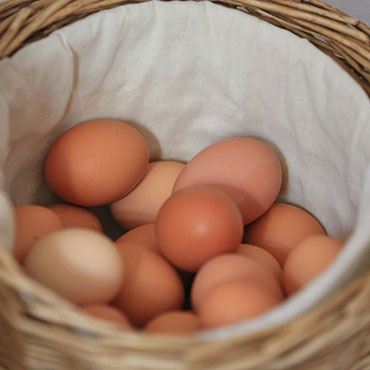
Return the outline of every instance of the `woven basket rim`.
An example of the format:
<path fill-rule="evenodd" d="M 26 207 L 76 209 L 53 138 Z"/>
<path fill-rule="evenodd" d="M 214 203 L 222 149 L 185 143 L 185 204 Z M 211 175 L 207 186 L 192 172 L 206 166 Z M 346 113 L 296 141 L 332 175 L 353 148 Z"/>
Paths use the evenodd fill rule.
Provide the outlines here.
<path fill-rule="evenodd" d="M 274 25 L 288 30 L 300 37 L 304 37 L 332 58 L 356 80 L 370 97 L 370 28 L 362 22 L 344 13 L 320 0 L 222 0 L 214 3 L 240 10 L 264 20 Z M 76 21 L 96 12 L 122 5 L 145 2 L 149 0 L 47 0 L 8 0 L 0 4 L 0 59 L 6 56 L 10 56 L 27 44 L 45 37 L 59 28 Z"/>
<path fill-rule="evenodd" d="M 124 333 L 116 328 L 83 315 L 70 304 L 26 277 L 7 252 L 0 248 L 0 298 L 4 296 L 6 300 L 0 301 L 0 322 L 8 338 L 12 338 L 13 348 L 2 346 L 0 333 L 0 366 L 10 364 L 16 369 L 35 368 L 54 355 L 55 361 L 50 368 L 63 369 L 65 365 L 73 363 L 82 368 L 118 369 L 107 361 L 106 352 L 112 354 L 120 368 L 174 369 L 228 369 L 314 369 L 318 362 L 322 369 L 333 369 L 327 366 L 328 361 L 340 358 L 337 369 L 360 369 L 363 364 L 370 366 L 370 340 L 366 335 L 366 330 L 370 330 L 370 271 L 359 277 L 323 304 L 306 314 L 290 321 L 259 332 L 216 341 L 206 340 L 195 337 L 151 336 L 138 333 Z M 306 39 L 332 58 L 358 82 L 370 97 L 370 27 L 319 0 L 222 0 L 217 5 L 234 8 L 257 17 Z M 0 4 L 0 58 L 11 56 L 25 46 L 47 36 L 56 30 L 96 12 L 122 5 L 145 2 L 146 0 L 131 1 L 113 0 L 8 0 Z M 365 346 L 353 363 L 343 361 L 344 356 L 353 353 L 354 349 L 346 342 L 356 335 L 356 344 Z M 115 352 L 122 348 L 129 354 L 128 359 L 123 359 Z M 19 292 L 27 292 L 33 300 L 20 299 Z M 86 337 L 86 332 L 98 334 L 100 339 Z M 77 327 L 84 332 L 70 331 L 71 327 Z M 96 364 L 96 368 L 89 360 L 89 356 Z"/>

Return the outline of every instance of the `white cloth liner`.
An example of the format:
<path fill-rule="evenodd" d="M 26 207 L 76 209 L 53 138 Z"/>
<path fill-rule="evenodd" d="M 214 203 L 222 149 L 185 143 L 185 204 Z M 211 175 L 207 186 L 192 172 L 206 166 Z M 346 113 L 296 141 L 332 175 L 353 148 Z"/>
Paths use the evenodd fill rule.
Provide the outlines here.
<path fill-rule="evenodd" d="M 0 165 L 2 169 L 0 203 L 0 240 L 9 247 L 13 233 L 12 216 L 6 196 L 15 204 L 28 203 L 48 204 L 54 199 L 44 182 L 42 174 L 43 158 L 54 139 L 69 127 L 87 119 L 108 118 L 128 121 L 142 132 L 150 144 L 152 158 L 188 160 L 201 149 L 222 138 L 241 135 L 262 138 L 271 144 L 282 160 L 285 180 L 280 199 L 305 207 L 323 223 L 330 235 L 339 236 L 346 232 L 352 232 L 342 254 L 328 271 L 306 289 L 267 315 L 232 327 L 198 334 L 205 338 L 222 338 L 274 325 L 306 312 L 364 268 L 363 263 L 370 255 L 370 105 L 368 97 L 356 82 L 334 62 L 308 42 L 237 10 L 228 9 L 208 2 L 155 2 L 123 6 L 98 13 L 55 32 L 47 38 L 31 44 L 0 63 Z"/>

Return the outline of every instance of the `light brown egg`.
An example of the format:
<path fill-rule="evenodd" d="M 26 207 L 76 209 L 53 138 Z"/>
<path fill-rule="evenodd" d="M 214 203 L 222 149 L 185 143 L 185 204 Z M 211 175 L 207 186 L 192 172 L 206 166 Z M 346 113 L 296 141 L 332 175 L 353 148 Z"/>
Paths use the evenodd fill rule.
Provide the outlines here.
<path fill-rule="evenodd" d="M 190 334 L 200 329 L 200 325 L 198 317 L 192 312 L 188 311 L 170 311 L 159 315 L 153 318 L 146 326 L 144 330 L 147 333 L 176 334 Z"/>
<path fill-rule="evenodd" d="M 135 326 L 143 326 L 155 316 L 164 312 L 171 310 L 176 310 L 181 308 L 184 300 L 184 289 L 180 279 L 174 268 L 162 257 L 157 253 L 143 246 L 123 243 L 125 244 L 117 244 L 126 268 L 125 273 L 125 279 L 115 300 L 114 304 L 124 312 Z"/>
<path fill-rule="evenodd" d="M 191 300 L 193 309 L 197 312 L 200 308 L 202 302 L 209 292 L 217 286 L 225 282 L 244 280 L 259 286 L 277 300 L 283 301 L 283 292 L 279 282 L 271 270 L 262 265 L 251 258 L 236 254 L 226 254 L 214 258 L 204 264 L 197 274 L 193 283 L 191 294 Z"/>
<path fill-rule="evenodd" d="M 307 238 L 299 243 L 289 254 L 284 265 L 284 286 L 287 294 L 291 295 L 303 288 L 310 282 L 324 272 L 334 261 L 336 259 L 342 248 L 342 242 L 336 239 L 323 235 L 316 235 Z"/>
<path fill-rule="evenodd" d="M 211 145 L 200 152 L 192 158 L 178 177 L 174 186 L 174 192 L 194 185 L 205 184 L 217 184 L 229 196 L 235 201 L 241 212 L 244 224 L 252 222 L 268 210 L 275 200 L 280 190 L 282 178 L 282 171 L 280 161 L 272 149 L 260 141 L 246 137 L 236 137 L 222 140 Z"/>
<path fill-rule="evenodd" d="M 186 271 L 194 272 L 203 264 L 213 257 L 223 253 L 234 252 L 240 244 L 243 232 L 243 226 L 241 214 L 234 202 L 225 194 L 212 186 L 198 185 L 174 193 L 161 208 L 155 223 L 156 237 L 159 249 L 164 256 L 175 266 Z"/>
<path fill-rule="evenodd" d="M 117 323 L 123 328 L 127 329 L 131 329 L 132 327 L 128 319 L 123 312 L 114 307 L 110 305 L 104 304 L 98 305 L 90 305 L 82 307 L 83 311 L 89 315 L 93 316 L 100 319 L 112 322 Z"/>
<path fill-rule="evenodd" d="M 98 218 L 92 212 L 85 208 L 72 205 L 68 204 L 55 204 L 48 207 L 50 209 L 54 211 L 58 215 L 62 222 L 65 228 L 84 228 L 92 230 L 99 232 L 103 232 L 102 226 Z"/>
<path fill-rule="evenodd" d="M 65 229 L 49 234 L 37 242 L 27 255 L 24 263 L 25 269 L 29 276 L 69 300 L 79 305 L 106 303 L 112 300 L 118 293 L 124 279 L 124 267 L 121 256 L 114 243 L 101 233 L 85 229 Z"/>
<path fill-rule="evenodd" d="M 14 207 L 15 219 L 15 241 L 13 253 L 18 262 L 23 263 L 25 257 L 34 244 L 40 239 L 52 232 L 63 229 L 62 221 L 54 211 L 42 206 L 34 205 L 19 205 Z"/>
<path fill-rule="evenodd" d="M 114 218 L 124 229 L 131 229 L 145 224 L 154 223 L 159 210 L 164 203 L 171 195 L 173 187 L 178 175 L 185 166 L 183 163 L 172 161 L 157 161 L 149 164 L 147 173 L 137 186 L 126 196 L 111 205 L 111 211 Z"/>
<path fill-rule="evenodd" d="M 270 310 L 281 302 L 267 290 L 262 289 L 261 286 L 247 281 L 233 281 L 221 284 L 216 287 L 207 294 L 202 301 L 199 310 L 199 319 L 202 327 L 207 329 L 216 328 L 237 323 L 241 321 L 253 318 L 262 315 Z"/>
<path fill-rule="evenodd" d="M 253 245 L 247 244 L 241 244 L 237 250 L 237 253 L 243 255 L 252 259 L 260 263 L 273 272 L 279 281 L 282 281 L 282 269 L 280 265 L 276 259 L 268 252 L 262 248 Z"/>
<path fill-rule="evenodd" d="M 95 120 L 78 124 L 62 134 L 53 144 L 47 155 L 45 166 L 45 178 L 54 193 L 67 202 L 84 206 L 99 206 L 114 202 L 122 198 L 134 188 L 144 176 L 148 168 L 149 152 L 148 146 L 142 135 L 134 128 L 123 122 L 111 120 Z"/>
<path fill-rule="evenodd" d="M 145 246 L 154 251 L 159 252 L 156 241 L 155 234 L 155 224 L 146 224 L 148 225 L 143 225 L 133 229 L 127 232 L 115 241 L 117 244 L 126 243 L 134 244 L 139 245 Z"/>
<path fill-rule="evenodd" d="M 282 267 L 286 258 L 290 251 L 304 239 L 312 235 L 325 235 L 325 231 L 318 221 L 310 214 L 301 208 L 288 204 L 276 203 L 260 218 L 252 224 L 246 227 L 244 238 L 244 243 L 255 245 L 264 249 L 276 258 Z"/>

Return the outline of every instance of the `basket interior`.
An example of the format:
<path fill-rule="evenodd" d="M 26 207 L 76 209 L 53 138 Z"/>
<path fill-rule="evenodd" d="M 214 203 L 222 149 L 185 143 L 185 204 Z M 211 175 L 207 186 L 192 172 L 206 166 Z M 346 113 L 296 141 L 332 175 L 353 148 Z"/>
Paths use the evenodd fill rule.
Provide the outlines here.
<path fill-rule="evenodd" d="M 303 292 L 263 318 L 212 333 L 212 337 L 222 337 L 267 326 L 295 316 L 310 308 L 339 287 L 361 269 L 364 258 L 369 252 L 370 231 L 365 222 L 370 216 L 370 180 L 369 175 L 370 103 L 362 88 L 334 62 L 308 42 L 240 11 L 229 9 L 211 3 L 155 2 L 130 5 L 100 12 L 55 32 L 48 37 L 24 48 L 10 58 L 0 61 L 0 163 L 2 170 L 2 199 L 9 197 L 14 204 L 30 203 L 49 204 L 55 200 L 42 177 L 43 160 L 48 149 L 58 135 L 73 125 L 89 119 L 108 118 L 125 120 L 140 130 L 149 142 L 152 159 L 172 159 L 186 161 L 204 147 L 222 138 L 236 136 L 251 136 L 267 141 L 279 155 L 284 169 L 284 181 L 280 199 L 303 207 L 317 216 L 331 236 L 341 237 L 347 233 L 351 235 L 343 254 L 328 272 Z M 10 212 L 0 214 L 0 239 L 9 239 L 11 233 Z"/>

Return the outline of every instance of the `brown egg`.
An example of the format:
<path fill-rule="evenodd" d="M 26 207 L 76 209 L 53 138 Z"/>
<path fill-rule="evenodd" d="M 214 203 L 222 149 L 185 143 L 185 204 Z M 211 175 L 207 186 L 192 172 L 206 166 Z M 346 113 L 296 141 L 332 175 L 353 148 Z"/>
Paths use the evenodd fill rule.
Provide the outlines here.
<path fill-rule="evenodd" d="M 279 281 L 282 281 L 282 268 L 278 262 L 270 253 L 263 249 L 249 244 L 241 244 L 237 250 L 237 253 L 243 255 L 252 259 L 255 261 L 260 263 L 273 272 Z"/>
<path fill-rule="evenodd" d="M 89 315 L 93 316 L 100 319 L 112 322 L 118 323 L 122 328 L 129 329 L 132 327 L 128 319 L 123 312 L 112 306 L 105 304 L 101 304 L 99 305 L 90 305 L 82 307 L 83 311 Z"/>
<path fill-rule="evenodd" d="M 170 311 L 159 315 L 155 317 L 147 324 L 145 328 L 145 332 L 150 333 L 175 334 L 190 334 L 200 329 L 199 319 L 193 312 L 187 311 Z"/>
<path fill-rule="evenodd" d="M 155 235 L 155 224 L 146 224 L 148 225 L 143 225 L 133 229 L 127 232 L 115 241 L 117 244 L 126 243 L 135 244 L 145 246 L 157 252 L 159 251 L 157 245 Z"/>
<path fill-rule="evenodd" d="M 73 127 L 61 135 L 53 144 L 47 155 L 45 166 L 45 177 L 48 184 L 55 193 L 64 200 L 71 203 L 84 206 L 98 206 L 111 203 L 125 196 L 136 186 L 146 173 L 148 167 L 149 153 L 148 146 L 143 137 L 136 129 L 123 122 L 111 120 L 96 120 L 82 123 Z"/>
<path fill-rule="evenodd" d="M 277 300 L 283 301 L 283 291 L 277 279 L 271 270 L 262 265 L 251 258 L 236 254 L 226 254 L 214 258 L 206 263 L 202 267 L 198 272 L 193 283 L 191 294 L 192 307 L 197 313 L 200 308 L 202 302 L 209 292 L 217 286 L 225 282 L 244 280 L 259 286 Z"/>
<path fill-rule="evenodd" d="M 234 252 L 239 245 L 242 237 L 243 229 L 242 217 L 236 205 L 227 195 L 211 186 L 199 185 L 176 192 L 168 199 L 159 212 L 155 225 L 157 242 L 160 251 L 172 264 L 181 269 L 192 272 L 197 270 L 204 263 L 213 257 L 223 253 Z"/>
<path fill-rule="evenodd" d="M 25 269 L 29 276 L 58 293 L 67 299 L 79 305 L 106 303 L 114 298 L 122 285 L 124 274 L 124 268 L 121 256 L 114 243 L 101 233 L 85 229 L 66 229 L 49 234 L 37 242 L 27 255 L 24 263 Z"/>
<path fill-rule="evenodd" d="M 103 232 L 102 226 L 98 218 L 90 211 L 85 208 L 80 207 L 68 204 L 55 204 L 48 207 L 50 209 L 54 211 L 58 215 L 62 222 L 65 228 L 85 228 L 99 232 Z"/>
<path fill-rule="evenodd" d="M 244 242 L 250 244 L 263 248 L 277 259 L 282 267 L 289 252 L 300 242 L 311 235 L 319 234 L 324 235 L 325 231 L 318 221 L 306 211 L 296 206 L 281 203 L 277 203 L 272 206 L 268 212 L 252 224 L 247 226 L 245 231 Z"/>
<path fill-rule="evenodd" d="M 181 308 L 184 300 L 184 290 L 179 277 L 173 267 L 162 257 L 157 253 L 143 246 L 123 243 L 125 244 L 117 244 L 126 267 L 125 274 L 125 279 L 115 300 L 115 305 L 123 311 L 134 325 L 138 326 L 142 326 L 155 316 L 164 312 Z"/>
<path fill-rule="evenodd" d="M 202 327 L 210 329 L 233 324 L 262 315 L 273 308 L 281 302 L 268 291 L 263 289 L 259 285 L 255 285 L 247 281 L 234 281 L 221 284 L 216 287 L 207 294 L 202 301 L 199 310 L 199 319 Z"/>
<path fill-rule="evenodd" d="M 273 150 L 263 143 L 255 139 L 244 137 L 236 137 L 222 140 L 211 145 L 196 155 L 186 166 L 179 176 L 174 187 L 174 192 L 190 186 L 202 184 L 217 184 L 221 186 L 222 190 L 234 200 L 241 212 L 244 224 L 252 222 L 268 210 L 275 200 L 281 187 L 282 173 L 280 162 Z"/>
<path fill-rule="evenodd" d="M 52 232 L 63 229 L 63 225 L 61 220 L 55 212 L 45 207 L 34 205 L 20 205 L 14 207 L 15 219 L 15 242 L 13 252 L 16 259 L 21 263 L 23 263 L 25 257 L 34 244 L 43 237 Z"/>
<path fill-rule="evenodd" d="M 290 295 L 305 287 L 310 282 L 324 272 L 333 262 L 341 251 L 342 247 L 342 242 L 336 239 L 323 235 L 314 235 L 302 241 L 289 253 L 284 266 L 284 285 L 286 292 Z"/>
<path fill-rule="evenodd" d="M 172 161 L 157 161 L 149 164 L 148 170 L 146 174 L 139 184 L 126 196 L 111 205 L 111 211 L 114 218 L 124 229 L 131 229 L 144 224 L 154 223 L 159 210 L 164 203 L 171 195 L 173 187 L 178 175 L 185 166 L 183 163 Z"/>

